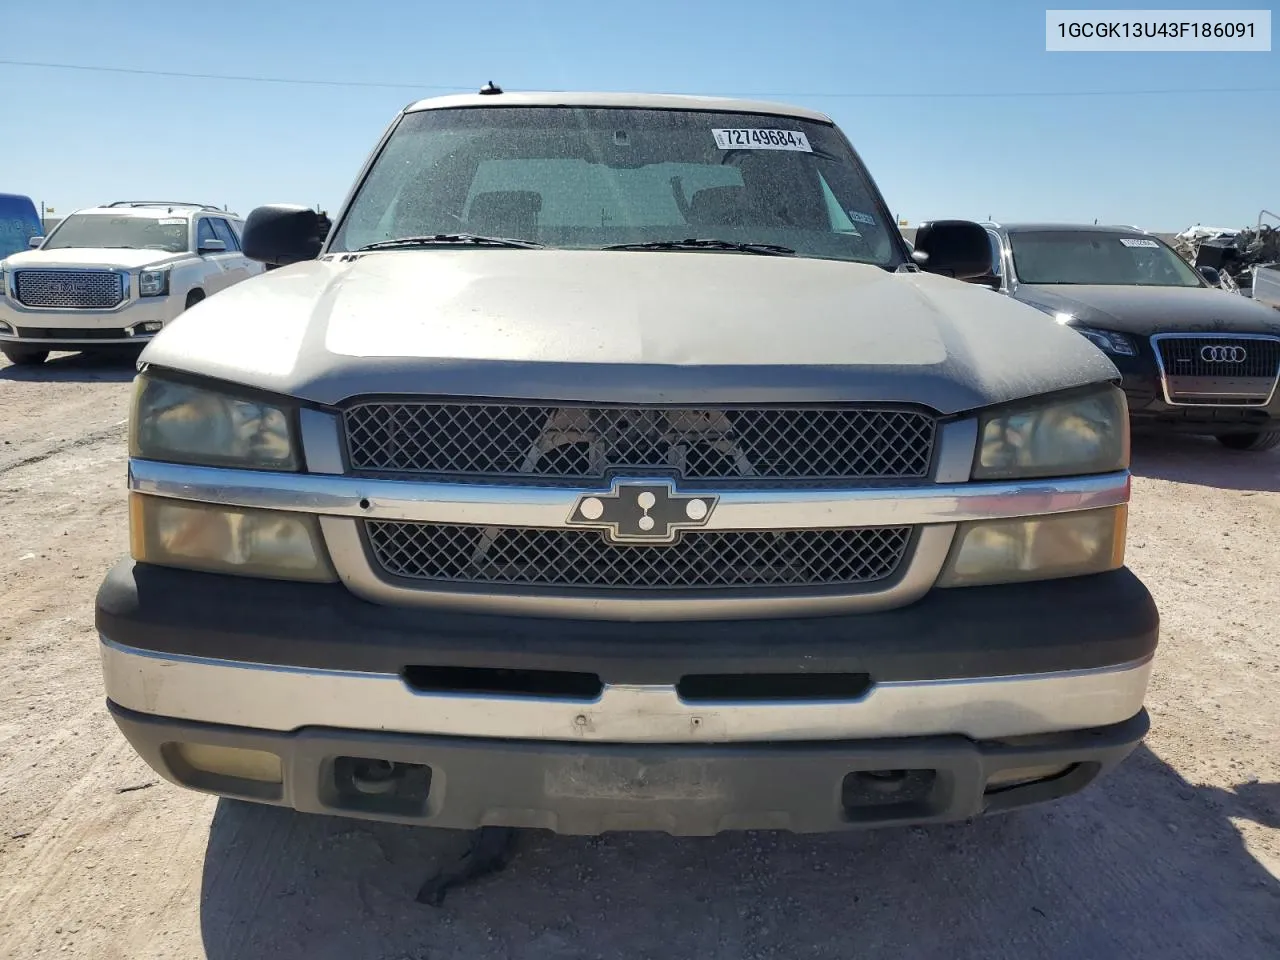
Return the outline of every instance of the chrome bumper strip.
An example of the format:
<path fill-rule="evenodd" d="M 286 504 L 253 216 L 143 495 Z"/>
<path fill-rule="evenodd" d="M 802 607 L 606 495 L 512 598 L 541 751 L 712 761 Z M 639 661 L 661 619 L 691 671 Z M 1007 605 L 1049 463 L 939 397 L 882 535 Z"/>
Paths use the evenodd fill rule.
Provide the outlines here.
<path fill-rule="evenodd" d="M 563 528 L 580 497 L 608 487 L 561 487 L 382 480 L 324 474 L 306 474 L 192 466 L 134 459 L 129 464 L 129 487 L 133 492 L 227 506 L 304 512 L 338 517 L 497 526 Z M 1107 474 L 1065 479 L 927 484 L 904 488 L 860 488 L 837 490 L 748 490 L 727 488 L 707 490 L 720 498 L 703 530 L 766 530 L 938 524 L 1050 514 L 1120 505 L 1129 500 L 1130 475 L 1126 470 Z"/>
<path fill-rule="evenodd" d="M 397 675 L 272 666 L 155 653 L 114 643 L 103 636 L 100 646 L 108 698 L 129 710 L 173 719 L 287 732 L 309 726 L 447 736 L 631 743 L 704 743 L 852 739 L 958 734 L 982 740 L 1103 726 L 1129 719 L 1141 709 L 1152 666 L 1151 659 L 1096 669 L 1015 676 L 879 683 L 857 699 L 813 702 L 773 701 L 686 703 L 671 685 L 607 685 L 595 700 L 422 693 L 411 688 Z"/>

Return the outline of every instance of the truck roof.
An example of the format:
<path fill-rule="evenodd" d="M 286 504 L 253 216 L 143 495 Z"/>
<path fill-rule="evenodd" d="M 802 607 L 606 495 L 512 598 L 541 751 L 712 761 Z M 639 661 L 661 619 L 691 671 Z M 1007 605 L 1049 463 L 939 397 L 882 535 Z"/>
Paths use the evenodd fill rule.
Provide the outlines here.
<path fill-rule="evenodd" d="M 1131 235 L 1135 232 L 1145 234 L 1149 233 L 1143 228 L 1131 225 L 1109 224 L 1089 224 L 1074 222 L 1060 222 L 1047 221 L 1043 222 L 1007 222 L 1003 223 L 991 222 L 987 225 L 996 227 L 1010 233 L 1049 231 L 1069 231 L 1123 233 Z"/>
<path fill-rule="evenodd" d="M 417 101 L 405 108 L 405 113 L 436 109 L 468 107 L 519 106 L 552 106 L 694 110 L 787 116 L 831 124 L 831 119 L 823 113 L 787 104 L 743 99 L 684 95 L 604 92 L 552 92 L 520 91 L 495 94 L 464 94 L 440 96 Z"/>

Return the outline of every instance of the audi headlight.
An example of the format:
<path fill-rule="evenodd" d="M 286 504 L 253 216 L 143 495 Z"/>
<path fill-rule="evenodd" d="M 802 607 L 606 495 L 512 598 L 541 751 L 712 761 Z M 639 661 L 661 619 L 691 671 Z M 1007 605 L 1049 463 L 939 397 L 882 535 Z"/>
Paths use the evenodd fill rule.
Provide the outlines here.
<path fill-rule="evenodd" d="M 136 380 L 130 428 L 129 455 L 140 458 L 193 464 L 290 471 L 299 469 L 300 459 L 296 450 L 292 412 L 262 400 L 239 397 L 184 383 L 140 375 Z"/>
<path fill-rule="evenodd" d="M 1101 473 L 1126 469 L 1129 463 L 1130 439 L 1127 403 L 1120 388 L 1108 385 L 1104 388 L 1067 398 L 1029 402 L 1025 405 L 1007 407 L 982 415 L 979 429 L 980 443 L 972 474 L 974 480 L 1016 479 Z"/>
<path fill-rule="evenodd" d="M 1136 348 L 1131 340 L 1125 335 L 1117 332 L 1073 325 L 1072 329 L 1108 354 L 1133 357 L 1137 355 Z"/>
<path fill-rule="evenodd" d="M 170 272 L 168 268 L 153 270 L 142 270 L 139 275 L 139 294 L 143 297 L 150 297 L 163 296 L 169 294 L 169 280 Z"/>

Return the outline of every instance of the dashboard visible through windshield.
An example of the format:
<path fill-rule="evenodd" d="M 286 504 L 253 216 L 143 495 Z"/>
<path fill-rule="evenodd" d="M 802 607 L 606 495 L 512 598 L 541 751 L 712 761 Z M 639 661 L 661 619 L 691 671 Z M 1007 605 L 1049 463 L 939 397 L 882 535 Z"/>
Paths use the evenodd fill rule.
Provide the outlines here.
<path fill-rule="evenodd" d="M 548 247 L 586 249 L 664 243 L 695 238 L 780 247 L 803 256 L 897 266 L 903 253 L 871 180 L 843 137 L 827 124 L 786 116 L 627 108 L 497 107 L 430 110 L 407 114 L 390 137 L 337 229 L 329 250 L 345 251 L 404 238 L 458 233 L 519 240 Z"/>

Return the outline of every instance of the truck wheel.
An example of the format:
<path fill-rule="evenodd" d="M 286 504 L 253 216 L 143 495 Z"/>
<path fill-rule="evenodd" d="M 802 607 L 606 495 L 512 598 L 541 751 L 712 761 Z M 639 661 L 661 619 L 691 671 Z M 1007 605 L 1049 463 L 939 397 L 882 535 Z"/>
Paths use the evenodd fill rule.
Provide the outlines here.
<path fill-rule="evenodd" d="M 1220 435 L 1216 438 L 1222 445 L 1230 449 L 1255 452 L 1269 450 L 1280 446 L 1280 430 L 1263 432 L 1239 433 Z"/>
<path fill-rule="evenodd" d="M 49 350 L 41 350 L 29 348 L 4 346 L 0 350 L 13 365 L 20 366 L 35 366 L 44 363 L 49 354 Z"/>
<path fill-rule="evenodd" d="M 185 309 L 189 309 L 197 303 L 205 299 L 205 295 L 203 291 L 198 289 L 190 291 L 186 298 Z"/>

